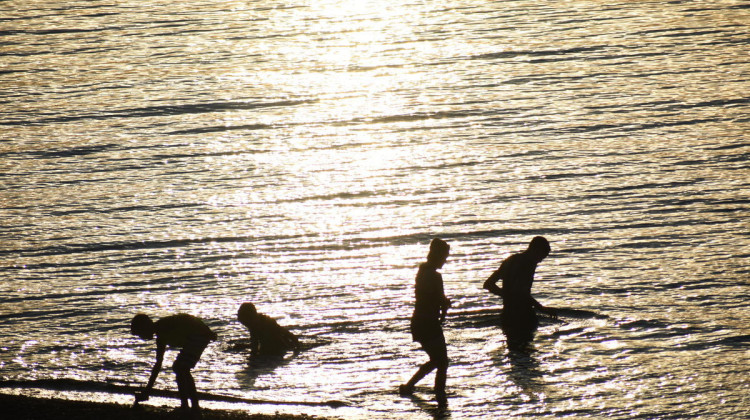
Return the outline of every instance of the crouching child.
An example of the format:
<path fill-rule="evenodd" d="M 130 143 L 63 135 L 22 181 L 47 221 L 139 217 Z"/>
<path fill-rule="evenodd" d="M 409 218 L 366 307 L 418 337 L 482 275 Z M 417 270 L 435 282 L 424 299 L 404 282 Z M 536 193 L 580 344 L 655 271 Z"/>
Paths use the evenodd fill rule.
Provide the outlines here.
<path fill-rule="evenodd" d="M 275 320 L 268 316 L 257 312 L 256 308 L 252 303 L 246 302 L 241 305 L 238 311 L 238 320 L 250 331 L 250 345 L 251 357 L 283 357 L 286 352 L 290 350 L 296 352 L 299 350 L 299 341 L 297 337 L 285 328 L 279 325 Z"/>

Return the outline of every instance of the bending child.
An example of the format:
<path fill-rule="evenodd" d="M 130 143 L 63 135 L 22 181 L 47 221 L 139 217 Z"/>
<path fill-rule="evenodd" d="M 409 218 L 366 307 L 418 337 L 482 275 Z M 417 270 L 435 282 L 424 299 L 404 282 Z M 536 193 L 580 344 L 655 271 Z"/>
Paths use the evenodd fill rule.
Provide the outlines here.
<path fill-rule="evenodd" d="M 153 322 L 149 316 L 143 314 L 138 314 L 131 320 L 131 333 L 145 340 L 156 338 L 156 361 L 152 369 L 148 383 L 143 391 L 136 393 L 136 403 L 148 400 L 152 389 L 160 371 L 166 347 L 168 346 L 181 349 L 171 368 L 176 373 L 176 380 L 181 401 L 181 410 L 186 412 L 191 408 L 188 404 L 188 399 L 192 405 L 192 412 L 195 417 L 200 417 L 200 410 L 198 396 L 191 370 L 197 363 L 208 344 L 217 339 L 217 335 L 198 318 L 187 314 L 179 314 L 165 317 Z"/>

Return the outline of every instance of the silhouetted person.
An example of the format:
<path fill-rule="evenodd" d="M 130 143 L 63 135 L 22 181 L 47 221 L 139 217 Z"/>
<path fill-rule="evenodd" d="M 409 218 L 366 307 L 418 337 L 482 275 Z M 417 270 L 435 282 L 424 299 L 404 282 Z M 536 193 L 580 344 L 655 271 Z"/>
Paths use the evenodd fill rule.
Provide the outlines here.
<path fill-rule="evenodd" d="M 406 384 L 400 385 L 399 392 L 403 395 L 411 395 L 416 384 L 433 370 L 437 369 L 434 389 L 439 408 L 447 406 L 446 387 L 447 370 L 449 363 L 446 344 L 441 325 L 451 304 L 450 300 L 445 296 L 442 275 L 436 271 L 443 267 L 449 254 L 449 245 L 443 240 L 436 238 L 431 242 L 427 260 L 419 266 L 415 284 L 415 306 L 410 325 L 413 341 L 419 342 L 422 348 L 429 355 L 429 361 L 423 364 Z"/>
<path fill-rule="evenodd" d="M 260 356 L 267 356 L 282 357 L 286 352 L 291 350 L 296 351 L 299 347 L 299 342 L 297 337 L 285 328 L 281 326 L 273 319 L 268 316 L 258 313 L 255 307 L 252 303 L 246 302 L 241 305 L 238 311 L 238 319 L 250 332 L 250 344 L 251 356 L 255 357 Z"/>
<path fill-rule="evenodd" d="M 531 341 L 538 326 L 537 310 L 556 317 L 555 311 L 550 308 L 546 308 L 531 296 L 531 289 L 536 268 L 541 261 L 548 256 L 550 249 L 549 243 L 544 237 L 538 236 L 533 238 L 526 250 L 512 255 L 502 262 L 500 268 L 493 273 L 484 283 L 483 287 L 492 293 L 503 298 L 503 310 L 501 318 L 501 326 L 506 336 L 509 348 L 520 348 L 527 344 Z M 497 282 L 502 278 L 502 288 L 498 287 Z"/>
<path fill-rule="evenodd" d="M 179 314 L 165 317 L 153 322 L 150 317 L 144 314 L 138 314 L 131 320 L 131 332 L 142 339 L 149 340 L 155 337 L 157 346 L 156 361 L 152 369 L 148 383 L 143 391 L 136 393 L 136 403 L 148 400 L 151 391 L 161 369 L 164 354 L 167 346 L 181 349 L 174 362 L 172 368 L 176 375 L 176 380 L 181 401 L 181 409 L 186 412 L 190 409 L 188 399 L 192 405 L 192 412 L 195 417 L 200 417 L 200 410 L 197 391 L 190 371 L 197 363 L 208 344 L 217 339 L 217 335 L 198 318 L 187 314 Z"/>

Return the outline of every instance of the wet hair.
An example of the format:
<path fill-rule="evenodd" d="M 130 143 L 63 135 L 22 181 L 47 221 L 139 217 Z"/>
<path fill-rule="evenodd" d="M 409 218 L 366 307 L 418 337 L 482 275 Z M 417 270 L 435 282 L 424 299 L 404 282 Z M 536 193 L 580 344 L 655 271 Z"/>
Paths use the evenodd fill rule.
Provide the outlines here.
<path fill-rule="evenodd" d="M 449 253 L 450 247 L 448 243 L 443 240 L 439 238 L 434 238 L 430 244 L 430 250 L 427 259 L 430 260 L 436 259 L 445 256 Z"/>
<path fill-rule="evenodd" d="M 242 304 L 241 305 L 238 311 L 238 319 L 242 319 L 247 317 L 256 315 L 257 314 L 257 310 L 255 306 L 251 303 L 250 302 L 246 302 Z"/>
<path fill-rule="evenodd" d="M 148 315 L 140 313 L 136 315 L 131 321 L 131 333 L 140 337 L 145 338 L 152 338 L 154 331 L 154 323 Z"/>
<path fill-rule="evenodd" d="M 547 239 L 541 236 L 535 236 L 529 244 L 528 249 L 546 257 L 550 253 L 551 249 L 550 245 Z"/>

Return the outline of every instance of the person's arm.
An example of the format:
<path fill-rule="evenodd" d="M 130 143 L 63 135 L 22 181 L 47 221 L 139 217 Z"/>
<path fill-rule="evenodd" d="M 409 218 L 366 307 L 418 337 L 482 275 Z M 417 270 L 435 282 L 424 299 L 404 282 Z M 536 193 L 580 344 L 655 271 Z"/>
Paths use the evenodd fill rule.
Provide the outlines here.
<path fill-rule="evenodd" d="M 444 322 L 445 318 L 446 318 L 448 309 L 451 307 L 452 303 L 450 299 L 445 296 L 443 280 L 441 274 L 436 272 L 436 281 L 437 287 L 433 291 L 432 299 L 438 300 L 439 302 L 441 312 L 440 319 L 440 323 Z"/>
<path fill-rule="evenodd" d="M 289 342 L 294 350 L 298 349 L 299 345 L 299 341 L 298 337 L 287 329 L 283 329 L 287 337 L 288 342 Z"/>
<path fill-rule="evenodd" d="M 279 327 L 281 331 L 281 335 L 284 343 L 287 348 L 296 351 L 299 349 L 299 341 L 297 337 L 287 329 L 283 327 Z"/>
<path fill-rule="evenodd" d="M 552 319 L 557 319 L 557 312 L 555 309 L 543 306 L 543 305 L 536 300 L 533 296 L 529 296 L 532 302 L 534 308 L 545 314 L 549 315 Z"/>
<path fill-rule="evenodd" d="M 497 269 L 484 283 L 483 288 L 494 294 L 498 296 L 503 297 L 503 289 L 496 284 L 501 279 L 500 270 L 501 269 Z"/>
<path fill-rule="evenodd" d="M 446 319 L 448 309 L 452 306 L 452 303 L 450 299 L 443 295 L 442 297 L 441 308 L 441 314 L 440 321 L 442 322 Z"/>
<path fill-rule="evenodd" d="M 251 356 L 257 355 L 259 351 L 261 343 L 259 331 L 253 331 L 253 329 L 250 329 L 250 350 Z"/>
<path fill-rule="evenodd" d="M 150 393 L 161 369 L 164 353 L 166 348 L 166 344 L 160 342 L 157 337 L 157 348 L 156 361 L 151 371 L 150 377 L 148 382 L 144 390 L 136 393 L 136 403 L 141 401 L 145 401 L 149 399 Z"/>
<path fill-rule="evenodd" d="M 279 325 L 277 321 L 273 319 L 269 318 L 268 321 L 268 327 L 277 341 L 281 343 L 285 350 L 296 349 L 298 345 L 298 341 L 295 335 L 286 328 Z"/>

